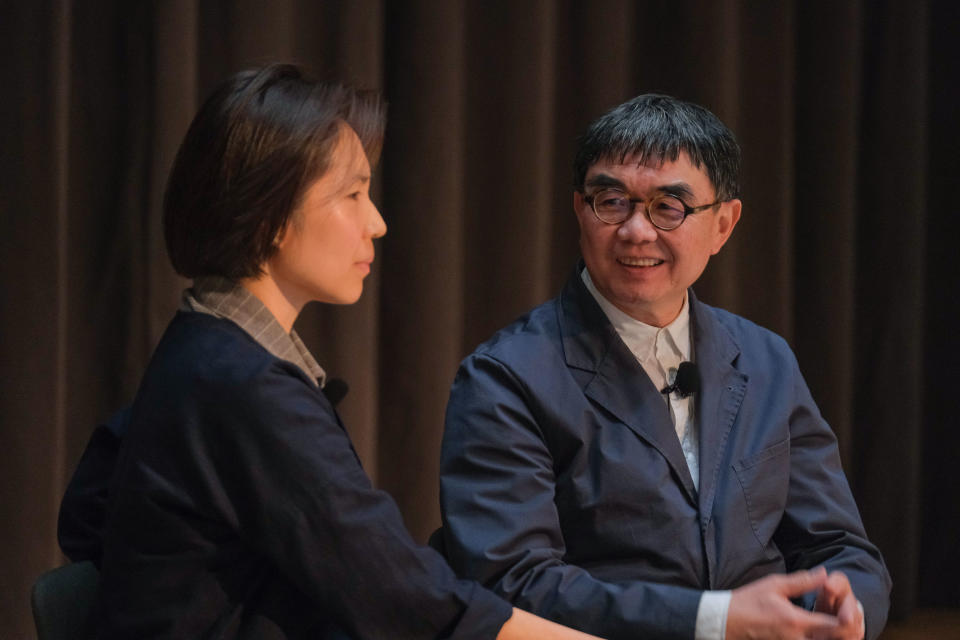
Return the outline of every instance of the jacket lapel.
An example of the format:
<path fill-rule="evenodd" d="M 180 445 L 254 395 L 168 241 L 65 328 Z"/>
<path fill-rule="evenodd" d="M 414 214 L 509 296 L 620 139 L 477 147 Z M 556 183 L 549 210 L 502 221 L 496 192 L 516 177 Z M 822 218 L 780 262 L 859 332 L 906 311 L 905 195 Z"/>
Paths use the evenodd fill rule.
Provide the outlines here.
<path fill-rule="evenodd" d="M 745 395 L 748 377 L 736 369 L 733 364 L 740 352 L 739 347 L 730 334 L 719 322 L 711 308 L 697 301 L 691 290 L 690 297 L 693 327 L 694 357 L 700 373 L 701 387 L 695 406 L 695 418 L 699 435 L 699 454 L 700 488 L 699 505 L 701 516 L 701 527 L 706 527 L 712 515 L 718 476 L 732 427 Z"/>
<path fill-rule="evenodd" d="M 697 504 L 696 491 L 666 404 L 641 366 L 623 342 L 583 283 L 580 275 L 583 265 L 581 261 L 563 290 L 558 314 L 566 362 L 569 367 L 587 372 L 583 389 L 585 395 L 617 418 L 641 438 L 655 448 L 667 461 L 692 504 Z"/>

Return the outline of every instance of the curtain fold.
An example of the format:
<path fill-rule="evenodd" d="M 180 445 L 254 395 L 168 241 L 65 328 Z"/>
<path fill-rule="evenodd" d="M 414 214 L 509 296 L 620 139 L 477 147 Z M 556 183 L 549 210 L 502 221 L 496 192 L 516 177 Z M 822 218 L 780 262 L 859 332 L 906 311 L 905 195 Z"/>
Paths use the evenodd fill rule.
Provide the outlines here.
<path fill-rule="evenodd" d="M 956 496 L 960 494 L 960 475 L 954 472 L 960 442 L 956 420 L 960 414 L 960 394 L 956 392 L 957 364 L 960 354 L 960 333 L 956 329 L 960 313 L 960 298 L 955 294 L 958 262 L 956 240 L 960 235 L 960 218 L 957 214 L 956 176 L 960 174 L 960 158 L 956 152 L 956 141 L 960 139 L 960 120 L 955 116 L 960 110 L 960 56 L 954 55 L 956 47 L 956 25 L 960 23 L 960 3 L 938 0 L 931 5 L 926 112 L 928 152 L 925 175 L 928 203 L 924 225 L 926 245 L 924 291 L 924 344 L 922 414 L 920 425 L 922 494 L 916 602 L 956 607 L 960 600 L 960 581 L 944 578 L 960 574 L 960 555 L 957 551 L 957 533 L 960 529 L 960 516 Z M 902 208 L 897 215 L 903 225 L 913 225 L 913 212 Z"/>
<path fill-rule="evenodd" d="M 439 524 L 436 467 L 447 393 L 459 360 L 511 319 L 556 293 L 578 257 L 570 168 L 576 137 L 603 111 L 641 92 L 660 91 L 705 104 L 733 128 L 744 150 L 743 219 L 696 287 L 699 297 L 767 326 L 790 340 L 822 412 L 838 435 L 844 462 L 869 533 L 885 554 L 895 581 L 893 614 L 901 617 L 917 606 L 958 605 L 960 590 L 951 579 L 960 569 L 954 534 L 960 525 L 956 473 L 958 395 L 952 388 L 960 345 L 957 337 L 955 188 L 958 93 L 957 7 L 951 2 L 617 0 L 451 1 L 176 0 L 146 3 L 7 0 L 0 5 L 0 84 L 6 93 L 0 103 L 0 207 L 4 232 L 0 237 L 0 539 L 4 540 L 0 616 L 10 637 L 31 637 L 28 588 L 39 573 L 62 562 L 55 540 L 56 512 L 63 489 L 94 425 L 131 400 L 153 347 L 177 305 L 184 281 L 173 273 L 165 254 L 161 216 L 163 184 L 188 123 L 209 90 L 232 71 L 275 60 L 294 60 L 316 75 L 382 90 L 390 104 L 387 137 L 373 190 L 388 226 L 361 302 L 349 308 L 309 306 L 296 326 L 327 372 L 351 384 L 341 412 L 369 474 L 397 499 L 411 532 L 422 540 Z"/>
<path fill-rule="evenodd" d="M 471 151 L 465 144 L 464 95 L 470 78 L 463 73 L 465 50 L 465 5 L 461 2 L 434 3 L 421 0 L 389 5 L 387 13 L 386 56 L 386 92 L 391 104 L 387 136 L 382 164 L 383 184 L 382 210 L 389 229 L 380 246 L 382 276 L 379 355 L 379 441 L 378 480 L 393 493 L 413 534 L 423 541 L 439 523 L 438 487 L 439 431 L 452 372 L 458 360 L 465 297 L 472 294 L 460 287 L 464 267 L 465 185 L 469 180 L 464 170 Z"/>
<path fill-rule="evenodd" d="M 795 123 L 796 169 L 794 242 L 796 258 L 796 276 L 793 281 L 795 341 L 800 364 L 812 392 L 838 436 L 846 470 L 853 471 L 853 431 L 851 398 L 854 392 L 854 346 L 856 251 L 856 228 L 858 165 L 860 154 L 858 123 L 861 108 L 860 79 L 862 38 L 861 9 L 857 2 L 836 5 L 816 4 L 798 16 L 797 34 Z"/>
<path fill-rule="evenodd" d="M 927 144 L 927 43 L 929 28 L 927 6 L 880 1 L 865 7 L 865 32 L 862 86 L 863 105 L 859 125 L 861 151 L 858 176 L 857 247 L 855 371 L 854 413 L 858 431 L 853 434 L 853 483 L 867 529 L 875 539 L 887 541 L 887 561 L 892 575 L 898 577 L 893 590 L 894 614 L 902 613 L 916 601 L 916 574 L 919 538 L 921 495 L 922 390 L 926 374 L 923 361 Z"/>

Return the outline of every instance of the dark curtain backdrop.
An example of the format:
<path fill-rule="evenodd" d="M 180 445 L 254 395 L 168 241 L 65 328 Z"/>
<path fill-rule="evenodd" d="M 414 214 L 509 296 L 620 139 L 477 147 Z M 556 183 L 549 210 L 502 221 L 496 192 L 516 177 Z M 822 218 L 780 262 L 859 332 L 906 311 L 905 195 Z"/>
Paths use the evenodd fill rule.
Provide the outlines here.
<path fill-rule="evenodd" d="M 199 102 L 217 81 L 237 69 L 274 60 L 296 60 L 316 74 L 383 90 L 391 104 L 388 136 L 375 190 L 389 228 L 361 303 L 349 308 L 309 307 L 297 325 L 323 366 L 352 385 L 342 411 L 370 475 L 397 498 L 414 535 L 422 540 L 438 524 L 437 460 L 446 394 L 459 360 L 496 329 L 556 292 L 578 256 L 569 167 L 576 136 L 592 118 L 635 94 L 656 90 L 703 103 L 735 129 L 744 150 L 744 216 L 733 238 L 697 285 L 698 295 L 780 332 L 794 347 L 816 398 L 840 439 L 842 455 L 869 533 L 884 552 L 894 577 L 894 616 L 922 607 L 960 604 L 957 396 L 957 222 L 958 4 L 947 1 L 498 1 L 446 0 L 317 2 L 313 0 L 0 1 L 0 505 L 0 636 L 31 637 L 28 590 L 36 575 L 63 562 L 55 540 L 56 513 L 64 486 L 93 427 L 134 395 L 141 372 L 185 285 L 167 265 L 160 225 L 160 197 L 172 157 Z"/>

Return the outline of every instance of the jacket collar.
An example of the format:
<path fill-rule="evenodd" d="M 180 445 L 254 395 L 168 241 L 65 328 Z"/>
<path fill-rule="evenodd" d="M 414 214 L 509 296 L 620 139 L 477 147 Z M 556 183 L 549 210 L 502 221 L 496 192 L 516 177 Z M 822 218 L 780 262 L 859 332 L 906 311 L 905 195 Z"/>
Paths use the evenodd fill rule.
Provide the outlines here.
<path fill-rule="evenodd" d="M 722 325 L 711 308 L 699 302 L 692 290 L 688 291 L 695 358 L 701 377 L 701 389 L 694 408 L 700 443 L 700 496 L 696 491 L 665 402 L 582 282 L 580 273 L 584 266 L 580 260 L 561 293 L 558 317 L 565 359 L 569 367 L 593 374 L 585 377 L 584 393 L 612 414 L 664 456 L 693 504 L 699 503 L 704 527 L 711 512 L 720 460 L 745 391 L 746 376 L 736 370 L 735 365 L 740 349 L 730 332 Z"/>
<path fill-rule="evenodd" d="M 732 334 L 719 319 L 717 313 L 710 307 L 695 300 L 691 290 L 691 316 L 695 358 L 700 376 L 701 388 L 695 406 L 695 419 L 699 433 L 700 475 L 700 491 L 699 502 L 702 526 L 706 527 L 711 516 L 719 473 L 733 426 L 746 392 L 748 376 L 736 368 L 741 351 L 740 346 Z"/>

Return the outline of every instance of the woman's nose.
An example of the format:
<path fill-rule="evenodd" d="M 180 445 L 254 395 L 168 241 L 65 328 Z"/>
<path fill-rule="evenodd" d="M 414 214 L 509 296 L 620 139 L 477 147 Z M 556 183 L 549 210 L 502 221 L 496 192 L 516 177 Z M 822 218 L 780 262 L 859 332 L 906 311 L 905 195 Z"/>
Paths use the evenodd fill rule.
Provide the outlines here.
<path fill-rule="evenodd" d="M 371 211 L 367 227 L 371 237 L 376 238 L 386 235 L 387 227 L 377 207 L 371 201 Z"/>

